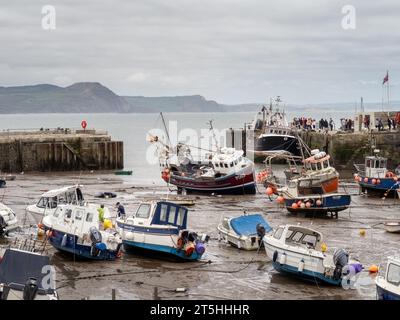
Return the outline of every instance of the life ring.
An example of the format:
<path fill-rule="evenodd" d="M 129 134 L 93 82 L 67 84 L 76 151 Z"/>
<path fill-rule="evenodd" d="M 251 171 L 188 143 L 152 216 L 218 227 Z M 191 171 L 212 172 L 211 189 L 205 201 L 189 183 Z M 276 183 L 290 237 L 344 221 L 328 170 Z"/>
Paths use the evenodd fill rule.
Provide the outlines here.
<path fill-rule="evenodd" d="M 272 258 L 273 262 L 276 262 L 278 256 L 278 252 L 276 251 L 274 251 L 273 256 L 273 260 Z"/>

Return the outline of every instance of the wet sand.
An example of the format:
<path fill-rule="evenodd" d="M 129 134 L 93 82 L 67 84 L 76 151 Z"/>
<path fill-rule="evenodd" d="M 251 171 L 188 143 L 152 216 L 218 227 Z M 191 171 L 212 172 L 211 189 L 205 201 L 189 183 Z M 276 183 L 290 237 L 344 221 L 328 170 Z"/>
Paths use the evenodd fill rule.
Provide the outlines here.
<path fill-rule="evenodd" d="M 322 232 L 329 251 L 339 248 L 345 248 L 367 268 L 372 264 L 383 264 L 388 256 L 396 253 L 400 235 L 387 233 L 379 224 L 387 220 L 400 219 L 400 200 L 372 198 L 358 194 L 358 188 L 353 182 L 341 184 L 343 188 L 353 195 L 351 209 L 339 213 L 339 219 L 300 216 L 291 215 L 260 193 L 255 196 L 225 196 L 219 197 L 191 196 L 197 203 L 190 208 L 189 227 L 201 233 L 207 233 L 211 238 L 201 262 L 179 263 L 141 255 L 124 253 L 121 259 L 106 262 L 74 261 L 73 256 L 60 253 L 49 246 L 49 253 L 57 271 L 56 280 L 60 299 L 111 299 L 112 289 L 116 289 L 116 299 L 123 299 L 221 299 L 375 299 L 376 295 L 374 281 L 375 276 L 362 271 L 355 288 L 346 290 L 340 287 L 325 286 L 303 281 L 277 273 L 267 259 L 263 247 L 258 253 L 242 251 L 218 241 L 217 227 L 223 216 L 240 216 L 245 209 L 247 213 L 262 213 L 272 227 L 288 223 L 309 226 Z M 165 185 L 139 186 L 112 174 L 100 174 L 58 173 L 56 174 L 34 174 L 18 175 L 16 181 L 7 181 L 7 187 L 0 190 L 0 201 L 14 209 L 18 216 L 20 223 L 26 226 L 34 223 L 33 218 L 25 214 L 25 207 L 35 202 L 43 192 L 53 188 L 74 184 L 78 182 L 84 186 L 83 190 L 86 200 L 112 207 L 118 201 L 124 204 L 127 212 L 131 212 L 142 199 L 165 197 L 170 193 Z M 99 191 L 109 191 L 117 193 L 118 197 L 113 199 L 102 199 L 94 198 L 94 194 Z M 175 288 L 187 288 L 186 292 L 175 292 Z M 362 228 L 367 231 L 363 237 L 358 231 Z M 259 187 L 259 191 L 263 192 L 265 188 Z M 2 243 L 13 240 L 5 239 Z M 15 234 L 10 237 L 21 235 Z"/>

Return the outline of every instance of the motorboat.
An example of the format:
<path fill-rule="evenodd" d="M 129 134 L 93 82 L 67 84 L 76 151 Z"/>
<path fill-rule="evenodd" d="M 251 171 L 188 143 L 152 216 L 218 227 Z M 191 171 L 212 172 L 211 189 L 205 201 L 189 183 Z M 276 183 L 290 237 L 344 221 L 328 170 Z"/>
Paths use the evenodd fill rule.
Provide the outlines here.
<path fill-rule="evenodd" d="M 373 195 L 385 196 L 397 194 L 400 199 L 400 175 L 395 171 L 391 171 L 387 169 L 387 158 L 379 156 L 380 150 L 376 149 L 374 151 L 374 155 L 365 157 L 365 164 L 353 164 L 357 170 L 355 177 L 355 181 L 360 185 L 361 192 Z"/>
<path fill-rule="evenodd" d="M 355 261 L 349 261 L 349 254 L 343 249 L 336 249 L 333 254 L 326 252 L 326 246 L 323 242 L 323 237 L 321 233 L 310 228 L 298 225 L 284 225 L 279 227 L 271 234 L 264 236 L 263 240 L 265 249 L 267 256 L 272 262 L 274 269 L 282 273 L 294 275 L 302 279 L 334 285 L 340 285 L 349 280 L 346 276 L 352 269 L 355 273 L 361 272 L 362 268 L 361 264 Z"/>
<path fill-rule="evenodd" d="M 51 264 L 48 256 L 26 250 L 11 248 L 6 248 L 4 253 L 0 261 L 0 300 L 59 300 L 58 294 L 55 288 L 55 269 Z"/>
<path fill-rule="evenodd" d="M 59 204 L 79 204 L 84 202 L 84 199 L 81 185 L 72 185 L 74 186 L 69 186 L 50 190 L 42 194 L 39 200 L 35 204 L 29 205 L 26 209 L 26 213 L 31 215 L 34 219 L 36 223 L 39 223 L 43 217 L 49 214 L 53 214 Z"/>
<path fill-rule="evenodd" d="M 187 228 L 188 216 L 188 209 L 175 203 L 164 201 L 151 201 L 141 203 L 134 214 L 128 214 L 124 217 L 116 218 L 118 230 L 122 237 L 124 248 L 127 252 L 134 251 L 155 254 L 172 257 L 178 260 L 195 261 L 200 259 L 204 253 L 206 248 L 205 244 L 209 237 L 205 235 L 201 236 Z"/>
<path fill-rule="evenodd" d="M 260 158 L 277 153 L 284 153 L 288 155 L 297 156 L 301 156 L 300 146 L 299 142 L 287 120 L 285 111 L 280 106 L 281 100 L 279 96 L 274 101 L 270 101 L 269 107 L 263 106 L 260 112 L 258 112 L 253 122 L 246 127 L 247 137 L 246 143 L 247 145 L 247 152 L 255 158 Z"/>
<path fill-rule="evenodd" d="M 246 214 L 238 217 L 224 217 L 222 221 L 218 226 L 219 239 L 225 241 L 231 245 L 240 249 L 247 250 L 258 250 L 262 244 L 262 237 L 273 229 L 270 226 L 265 220 L 261 214 Z"/>
<path fill-rule="evenodd" d="M 400 300 L 400 257 L 396 256 L 390 256 L 385 269 L 381 270 L 375 280 L 377 293 L 377 300 Z"/>
<path fill-rule="evenodd" d="M 384 227 L 387 232 L 394 233 L 400 233 L 400 221 L 387 221 L 389 222 L 384 222 Z"/>
<path fill-rule="evenodd" d="M 193 147 L 183 143 L 179 143 L 174 147 L 166 144 L 157 136 L 150 136 L 149 141 L 157 146 L 159 160 L 161 171 L 161 178 L 169 185 L 174 185 L 178 188 L 178 193 L 239 194 L 255 194 L 256 190 L 256 185 L 254 173 L 254 163 L 244 156 L 244 151 L 233 148 L 219 147 L 217 140 L 214 135 L 216 147 L 216 151 L 209 150 L 197 157 L 193 156 Z M 213 130 L 212 123 L 210 120 L 210 130 Z"/>
<path fill-rule="evenodd" d="M 19 227 L 18 224 L 18 220 L 13 210 L 4 204 L 0 202 L 0 236 L 6 235 L 10 232 L 14 231 L 15 230 Z"/>
<path fill-rule="evenodd" d="M 52 213 L 45 216 L 42 220 L 40 226 L 45 229 L 48 240 L 52 246 L 60 251 L 68 252 L 77 257 L 94 260 L 113 260 L 120 256 L 121 250 L 122 240 L 117 231 L 112 226 L 112 222 L 109 216 L 104 215 L 104 224 L 100 221 L 98 209 L 99 207 L 93 204 L 73 205 L 75 204 L 60 204 Z"/>

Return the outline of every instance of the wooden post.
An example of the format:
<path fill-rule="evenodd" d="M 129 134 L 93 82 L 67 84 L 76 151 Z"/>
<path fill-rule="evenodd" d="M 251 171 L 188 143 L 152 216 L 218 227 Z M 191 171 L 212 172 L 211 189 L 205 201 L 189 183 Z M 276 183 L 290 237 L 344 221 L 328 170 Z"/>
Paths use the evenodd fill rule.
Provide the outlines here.
<path fill-rule="evenodd" d="M 116 290 L 114 287 L 112 290 L 112 300 L 116 300 Z"/>

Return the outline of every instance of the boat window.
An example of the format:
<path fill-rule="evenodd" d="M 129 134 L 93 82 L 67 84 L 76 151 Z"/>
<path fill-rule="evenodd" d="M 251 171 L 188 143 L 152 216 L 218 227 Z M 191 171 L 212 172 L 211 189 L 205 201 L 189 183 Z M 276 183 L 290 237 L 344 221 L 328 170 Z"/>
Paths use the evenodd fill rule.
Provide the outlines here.
<path fill-rule="evenodd" d="M 215 167 L 219 167 L 219 164 L 217 163 L 215 163 Z"/>
<path fill-rule="evenodd" d="M 221 161 L 220 166 L 222 169 L 223 167 L 223 163 Z"/>
<path fill-rule="evenodd" d="M 183 226 L 184 218 L 185 214 L 185 210 L 183 208 L 179 208 L 178 216 L 177 221 L 177 225 L 182 226 Z"/>
<path fill-rule="evenodd" d="M 162 222 L 166 222 L 167 220 L 167 210 L 168 206 L 166 204 L 162 204 L 160 210 L 160 221 Z"/>
<path fill-rule="evenodd" d="M 85 211 L 83 210 L 77 209 L 79 210 L 75 210 L 75 219 L 78 220 L 82 220 Z"/>
<path fill-rule="evenodd" d="M 371 161 L 372 160 L 368 159 L 366 161 L 366 167 L 371 167 Z"/>
<path fill-rule="evenodd" d="M 225 164 L 225 168 L 228 168 L 228 164 L 226 162 Z"/>
<path fill-rule="evenodd" d="M 238 160 L 236 159 L 235 161 L 235 165 L 237 165 L 238 164 Z"/>
<path fill-rule="evenodd" d="M 50 198 L 49 198 L 47 207 L 51 209 L 53 209 L 57 207 L 57 197 L 52 197 Z"/>
<path fill-rule="evenodd" d="M 72 210 L 70 209 L 66 209 L 64 215 L 64 216 L 66 219 L 70 219 L 72 215 Z"/>
<path fill-rule="evenodd" d="M 293 231 L 292 230 L 288 230 L 287 234 L 286 235 L 286 239 L 289 239 L 293 233 Z"/>
<path fill-rule="evenodd" d="M 392 263 L 390 263 L 388 268 L 387 277 L 387 281 L 392 284 L 398 286 L 399 286 L 400 282 L 400 266 Z"/>
<path fill-rule="evenodd" d="M 305 236 L 302 241 L 304 243 L 309 245 L 313 247 L 315 247 L 317 242 L 317 237 L 314 235 L 305 235 Z"/>
<path fill-rule="evenodd" d="M 40 208 L 44 208 L 46 207 L 48 202 L 48 198 L 44 197 L 43 197 L 41 198 L 40 198 L 36 206 Z"/>
<path fill-rule="evenodd" d="M 148 218 L 150 214 L 150 205 L 148 204 L 143 204 L 141 205 L 140 205 L 136 213 L 136 217 L 139 218 Z"/>
<path fill-rule="evenodd" d="M 65 193 L 61 193 L 63 194 L 59 194 L 58 197 L 58 203 L 61 204 L 66 204 L 67 202 L 67 198 Z"/>
<path fill-rule="evenodd" d="M 283 232 L 283 228 L 278 228 L 275 232 L 273 236 L 275 236 L 273 237 L 279 240 L 281 237 Z"/>
<path fill-rule="evenodd" d="M 87 212 L 86 218 L 86 222 L 92 222 L 93 220 L 93 213 L 89 212 Z"/>
<path fill-rule="evenodd" d="M 303 234 L 303 233 L 298 231 L 296 232 L 295 233 L 292 238 L 292 241 L 296 242 L 300 242 L 298 241 L 302 238 Z"/>
<path fill-rule="evenodd" d="M 232 161 L 230 164 L 230 167 L 233 167 L 234 163 Z"/>
<path fill-rule="evenodd" d="M 380 168 L 386 168 L 386 160 L 381 160 L 380 163 Z"/>
<path fill-rule="evenodd" d="M 176 210 L 177 212 L 178 208 L 176 207 L 172 207 L 171 205 L 168 217 L 168 223 L 173 224 L 175 223 Z"/>

